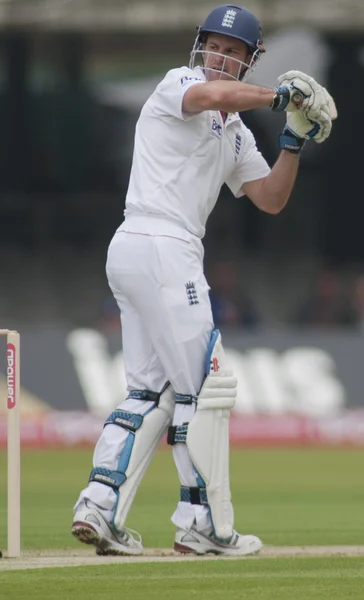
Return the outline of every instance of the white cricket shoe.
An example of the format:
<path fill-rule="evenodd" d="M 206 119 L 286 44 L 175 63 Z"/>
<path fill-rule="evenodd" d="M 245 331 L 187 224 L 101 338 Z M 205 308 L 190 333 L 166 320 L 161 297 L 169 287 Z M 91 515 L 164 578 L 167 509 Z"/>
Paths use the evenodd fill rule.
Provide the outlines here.
<path fill-rule="evenodd" d="M 259 552 L 263 545 L 260 539 L 253 535 L 241 535 L 234 530 L 232 540 L 228 543 L 219 542 L 213 535 L 204 535 L 193 528 L 190 530 L 177 529 L 174 545 L 174 550 L 183 553 L 193 553 L 201 555 L 210 553 L 220 555 L 239 556 L 255 554 Z"/>
<path fill-rule="evenodd" d="M 72 535 L 76 537 L 80 542 L 87 544 L 92 544 L 95 546 L 97 555 L 139 555 L 143 553 L 143 549 L 141 536 L 136 532 L 126 528 L 121 531 L 116 531 L 101 513 L 103 512 L 91 502 L 85 499 L 78 507 L 75 513 L 72 528 Z"/>

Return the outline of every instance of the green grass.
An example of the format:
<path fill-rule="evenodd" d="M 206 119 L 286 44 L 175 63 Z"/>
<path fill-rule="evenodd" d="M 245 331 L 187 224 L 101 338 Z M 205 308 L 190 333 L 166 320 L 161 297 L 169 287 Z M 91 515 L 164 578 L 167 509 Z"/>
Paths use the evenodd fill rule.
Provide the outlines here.
<path fill-rule="evenodd" d="M 364 544 L 364 453 L 360 450 L 320 450 L 284 449 L 256 450 L 233 450 L 231 457 L 231 482 L 235 512 L 235 523 L 238 530 L 258 534 L 268 545 L 305 545 Z M 72 508 L 82 487 L 86 484 L 91 465 L 92 453 L 91 449 L 75 451 L 31 450 L 22 452 L 22 546 L 27 549 L 78 547 L 70 534 Z M 174 529 L 169 520 L 178 499 L 178 482 L 171 453 L 168 448 L 158 453 L 140 488 L 128 519 L 128 525 L 142 533 L 146 547 L 168 547 L 172 544 Z M 5 476 L 0 481 L 0 548 L 5 547 L 6 511 Z M 5 454 L 0 452 L 0 472 L 5 473 Z"/>
<path fill-rule="evenodd" d="M 114 565 L 88 568 L 84 567 L 11 572 L 1 572 L 0 579 L 1 598 L 15 600 L 90 600 L 114 598 L 159 600 L 163 599 L 184 600 L 191 598 L 202 600 L 222 599 L 240 600 L 246 598 L 253 600 L 324 600 L 358 600 L 362 598 L 364 587 L 364 572 L 362 558 L 334 558 L 330 559 L 278 559 L 228 560 L 166 564 Z"/>
<path fill-rule="evenodd" d="M 177 600 L 194 597 L 204 600 L 226 596 L 233 599 L 247 598 L 257 600 L 357 599 L 364 596 L 364 562 L 362 558 L 317 558 L 228 560 L 177 563 L 131 564 L 18 571 L 0 571 L 0 597 L 8 600 L 63 599 L 89 600 L 108 597 L 152 600 L 166 598 Z M 364 453 L 358 450 L 268 449 L 241 449 L 231 453 L 231 481 L 237 530 L 258 534 L 267 545 L 364 545 Z M 80 490 L 86 483 L 91 466 L 92 449 L 84 450 L 26 450 L 22 456 L 22 549 L 60 549 L 80 547 L 70 534 L 73 506 Z M 158 453 L 138 493 L 126 524 L 142 533 L 146 547 L 172 547 L 174 528 L 169 520 L 178 499 L 178 482 L 171 453 L 168 448 Z M 0 548 L 6 547 L 6 505 L 5 476 L 0 479 Z M 5 473 L 6 455 L 0 452 L 0 472 Z"/>

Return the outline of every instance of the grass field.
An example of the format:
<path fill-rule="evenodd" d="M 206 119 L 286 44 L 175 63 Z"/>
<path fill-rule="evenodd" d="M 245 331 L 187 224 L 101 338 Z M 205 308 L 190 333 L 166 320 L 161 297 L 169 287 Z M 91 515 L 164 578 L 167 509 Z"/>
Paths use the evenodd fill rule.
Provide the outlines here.
<path fill-rule="evenodd" d="M 80 599 L 107 598 L 108 594 L 120 598 L 172 598 L 176 600 L 197 595 L 202 599 L 219 598 L 224 594 L 236 598 L 248 597 L 259 599 L 299 600 L 308 597 L 322 599 L 364 598 L 364 558 L 331 557 L 327 558 L 255 558 L 248 560 L 206 560 L 197 562 L 129 564 L 18 571 L 0 571 L 0 598 L 6 600 L 75 598 Z M 361 450 L 244 449 L 232 451 L 231 460 L 231 478 L 236 528 L 243 532 L 257 534 L 267 546 L 364 545 L 364 454 Z M 45 451 L 24 451 L 22 459 L 22 546 L 27 552 L 48 549 L 76 552 L 83 549 L 71 536 L 72 507 L 81 488 L 86 484 L 91 463 L 92 451 Z M 173 545 L 174 528 L 169 519 L 178 498 L 178 482 L 170 451 L 162 450 L 157 455 L 139 491 L 127 524 L 142 533 L 146 547 L 167 548 Z M 6 548 L 6 511 L 5 476 L 0 479 L 0 548 Z M 5 454 L 0 452 L 0 469 L 3 474 L 6 468 Z"/>

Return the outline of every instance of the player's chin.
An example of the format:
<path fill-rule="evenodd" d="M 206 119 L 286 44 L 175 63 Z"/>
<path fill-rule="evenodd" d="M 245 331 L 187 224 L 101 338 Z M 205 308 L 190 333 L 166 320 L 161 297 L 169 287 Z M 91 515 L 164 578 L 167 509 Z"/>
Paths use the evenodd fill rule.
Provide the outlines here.
<path fill-rule="evenodd" d="M 220 81 L 222 80 L 227 81 L 231 81 L 235 80 L 235 78 L 226 72 L 213 69 L 206 69 L 206 77 L 207 81 L 211 82 L 212 81 Z"/>
<path fill-rule="evenodd" d="M 220 80 L 229 81 L 236 81 L 236 77 L 233 76 L 226 72 L 222 72 L 220 78 Z"/>
<path fill-rule="evenodd" d="M 207 68 L 205 72 L 206 77 L 207 81 L 209 81 L 210 82 L 219 80 L 221 77 L 221 72 L 210 68 Z"/>

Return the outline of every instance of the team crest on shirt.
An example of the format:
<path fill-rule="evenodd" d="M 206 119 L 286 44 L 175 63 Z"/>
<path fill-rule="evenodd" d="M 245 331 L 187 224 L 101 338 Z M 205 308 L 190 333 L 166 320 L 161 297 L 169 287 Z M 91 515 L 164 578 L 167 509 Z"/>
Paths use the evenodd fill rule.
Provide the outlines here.
<path fill-rule="evenodd" d="M 238 133 L 235 138 L 235 163 L 238 159 L 240 154 L 242 141 L 241 135 Z"/>
<path fill-rule="evenodd" d="M 213 116 L 211 117 L 212 121 L 212 126 L 211 124 L 212 130 L 212 135 L 213 135 L 219 139 L 221 138 L 222 134 L 222 127 L 218 122 L 216 118 L 216 117 Z"/>
<path fill-rule="evenodd" d="M 197 293 L 194 282 L 188 281 L 185 285 L 187 295 L 188 303 L 191 306 L 199 304 L 199 300 L 197 294 Z"/>

